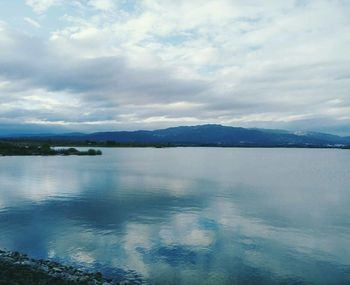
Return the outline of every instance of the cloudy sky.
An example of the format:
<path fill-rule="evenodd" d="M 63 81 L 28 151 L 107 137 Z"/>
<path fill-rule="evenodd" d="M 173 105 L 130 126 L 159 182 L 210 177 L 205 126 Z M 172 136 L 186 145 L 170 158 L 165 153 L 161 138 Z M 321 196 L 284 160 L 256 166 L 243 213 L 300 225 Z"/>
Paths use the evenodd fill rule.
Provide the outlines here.
<path fill-rule="evenodd" d="M 172 126 L 216 123 L 233 126 L 315 130 L 350 135 L 350 1 L 344 0 L 274 0 L 268 1 L 248 0 L 63 0 L 1 0 L 0 8 L 0 132 L 17 131 L 84 131 L 150 129 Z"/>

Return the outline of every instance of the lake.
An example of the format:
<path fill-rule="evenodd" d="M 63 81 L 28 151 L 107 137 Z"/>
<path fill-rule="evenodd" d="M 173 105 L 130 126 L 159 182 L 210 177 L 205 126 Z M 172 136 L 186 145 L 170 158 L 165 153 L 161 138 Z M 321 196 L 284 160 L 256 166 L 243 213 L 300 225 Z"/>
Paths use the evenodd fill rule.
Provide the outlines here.
<path fill-rule="evenodd" d="M 118 280 L 127 279 L 140 284 L 350 284 L 350 150 L 314 149 L 192 148 L 118 148 L 114 149 L 102 149 L 104 155 L 91 157 L 0 157 L 0 248 L 24 252 L 35 258 L 48 258 L 89 270 L 99 271 Z"/>

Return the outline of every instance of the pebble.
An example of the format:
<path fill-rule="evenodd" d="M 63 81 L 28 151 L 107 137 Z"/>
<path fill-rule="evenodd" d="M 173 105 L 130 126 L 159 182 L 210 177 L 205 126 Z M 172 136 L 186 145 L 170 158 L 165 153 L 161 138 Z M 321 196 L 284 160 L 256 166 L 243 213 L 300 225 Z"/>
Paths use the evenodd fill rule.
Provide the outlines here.
<path fill-rule="evenodd" d="M 38 260 L 30 259 L 27 255 L 16 252 L 0 250 L 0 263 L 13 265 L 30 267 L 31 270 L 44 273 L 51 277 L 59 278 L 67 281 L 74 282 L 83 281 L 90 285 L 110 285 L 131 284 L 124 282 L 120 283 L 112 281 L 113 282 L 108 282 L 103 276 L 100 272 L 92 273 L 85 272 L 74 268 L 70 266 L 65 266 L 60 264 L 56 262 L 45 260 Z"/>

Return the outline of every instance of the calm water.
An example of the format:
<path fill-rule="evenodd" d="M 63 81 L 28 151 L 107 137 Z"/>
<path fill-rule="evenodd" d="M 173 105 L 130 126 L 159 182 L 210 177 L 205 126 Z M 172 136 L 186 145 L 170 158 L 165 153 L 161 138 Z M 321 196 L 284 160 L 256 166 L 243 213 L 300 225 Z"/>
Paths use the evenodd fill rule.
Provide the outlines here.
<path fill-rule="evenodd" d="M 158 149 L 131 149 L 104 149 L 104 156 L 97 157 L 0 157 L 0 247 L 25 252 L 37 258 L 49 258 L 93 270 L 99 270 L 117 279 L 129 279 L 135 282 L 159 284 L 350 284 L 350 151 L 341 150 L 184 148 Z"/>

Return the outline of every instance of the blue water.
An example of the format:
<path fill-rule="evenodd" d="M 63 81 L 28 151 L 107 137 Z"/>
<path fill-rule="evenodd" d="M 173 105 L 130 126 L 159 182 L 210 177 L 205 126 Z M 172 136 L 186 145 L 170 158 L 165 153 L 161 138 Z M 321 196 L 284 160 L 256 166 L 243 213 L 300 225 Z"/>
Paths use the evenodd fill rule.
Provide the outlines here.
<path fill-rule="evenodd" d="M 159 284 L 350 284 L 350 150 L 286 149 L 192 148 L 120 148 L 116 149 L 103 149 L 103 155 L 94 157 L 0 157 L 0 247 L 23 252 L 37 258 L 49 258 L 90 270 L 98 270 L 118 280 L 129 279 L 136 283 Z"/>

